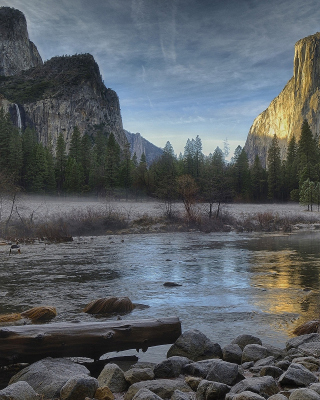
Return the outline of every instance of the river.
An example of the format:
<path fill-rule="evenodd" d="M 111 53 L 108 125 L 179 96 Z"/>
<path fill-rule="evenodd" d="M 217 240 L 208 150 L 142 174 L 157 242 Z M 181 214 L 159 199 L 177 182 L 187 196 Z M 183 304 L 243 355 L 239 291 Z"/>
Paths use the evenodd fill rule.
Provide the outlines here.
<path fill-rule="evenodd" d="M 0 313 L 20 312 L 35 306 L 51 305 L 56 307 L 58 314 L 55 321 L 96 321 L 97 317 L 81 312 L 85 305 L 94 299 L 110 296 L 127 296 L 135 303 L 145 304 L 148 308 L 134 310 L 122 319 L 156 318 L 170 316 L 178 316 L 182 323 L 182 330 L 198 329 L 207 335 L 211 340 L 224 346 L 241 333 L 248 333 L 259 336 L 263 342 L 283 347 L 297 325 L 307 320 L 316 318 L 319 314 L 320 244 L 320 232 L 315 231 L 286 235 L 273 234 L 201 233 L 177 233 L 124 235 L 120 236 L 80 237 L 69 243 L 53 244 L 38 243 L 21 246 L 21 254 L 9 255 L 8 246 L 0 246 L 1 265 L 0 270 Z M 168 345 L 150 349 L 142 356 L 142 360 L 163 359 Z M 183 286 L 173 287 L 162 286 L 165 281 L 173 281 Z M 100 321 L 118 318 L 113 317 L 99 317 Z M 123 353 L 132 355 L 137 353 L 133 350 Z"/>

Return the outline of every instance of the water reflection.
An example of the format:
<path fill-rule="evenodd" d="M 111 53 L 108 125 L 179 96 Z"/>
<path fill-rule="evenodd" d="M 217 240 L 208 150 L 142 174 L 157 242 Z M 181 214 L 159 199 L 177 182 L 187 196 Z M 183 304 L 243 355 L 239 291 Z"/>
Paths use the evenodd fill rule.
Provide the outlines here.
<path fill-rule="evenodd" d="M 54 305 L 58 312 L 57 321 L 94 320 L 93 316 L 84 314 L 82 310 L 91 300 L 108 296 L 129 296 L 133 302 L 145 304 L 151 308 L 135 310 L 124 319 L 153 318 L 174 315 L 180 316 L 184 330 L 192 328 L 200 329 L 213 340 L 224 345 L 240 333 L 251 333 L 259 336 L 267 343 L 283 345 L 296 325 L 304 321 L 316 317 L 319 309 L 320 233 L 313 233 L 283 236 L 275 235 L 254 235 L 185 233 L 84 238 L 77 238 L 74 242 L 49 246 L 42 243 L 23 247 L 20 256 L 9 256 L 7 250 L 0 248 L 1 263 L 0 270 L 0 313 L 19 312 L 37 305 Z M 167 288 L 162 285 L 166 280 L 181 283 L 181 287 Z"/>

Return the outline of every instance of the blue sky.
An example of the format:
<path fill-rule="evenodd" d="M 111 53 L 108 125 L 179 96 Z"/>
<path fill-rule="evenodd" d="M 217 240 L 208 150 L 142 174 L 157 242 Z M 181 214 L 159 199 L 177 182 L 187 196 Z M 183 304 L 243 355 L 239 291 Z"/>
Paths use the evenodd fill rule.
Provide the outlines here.
<path fill-rule="evenodd" d="M 232 152 L 237 145 L 243 146 L 254 118 L 267 107 L 274 97 L 278 95 L 292 75 L 295 42 L 304 37 L 320 31 L 320 4 L 317 0 L 91 0 L 0 0 L 0 6 L 9 6 L 21 10 L 26 16 L 30 38 L 36 45 L 44 61 L 58 55 L 81 53 L 91 53 L 98 63 L 106 86 L 116 91 L 119 95 L 124 128 L 132 132 L 140 132 L 146 139 L 163 148 L 167 140 L 171 142 L 176 153 L 182 152 L 188 138 L 201 137 L 205 154 L 212 153 L 217 146 L 223 147 L 223 142 L 227 137 Z"/>

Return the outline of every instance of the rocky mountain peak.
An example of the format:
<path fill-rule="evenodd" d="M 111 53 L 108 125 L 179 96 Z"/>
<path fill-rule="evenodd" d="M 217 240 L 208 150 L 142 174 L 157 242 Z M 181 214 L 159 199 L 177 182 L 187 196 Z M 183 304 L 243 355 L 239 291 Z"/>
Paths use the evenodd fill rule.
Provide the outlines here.
<path fill-rule="evenodd" d="M 283 159 L 286 155 L 286 149 L 287 143 L 293 135 L 299 140 L 302 121 L 306 118 L 314 135 L 319 135 L 320 131 L 320 32 L 300 40 L 295 44 L 295 48 L 293 72 L 293 76 L 288 82 L 280 94 L 270 103 L 269 107 L 258 116 L 254 121 L 250 129 L 245 146 L 250 162 L 253 163 L 255 155 L 259 155 L 263 166 L 266 166 L 267 152 L 273 136 L 275 133 L 279 140 Z"/>
<path fill-rule="evenodd" d="M 17 74 L 22 71 L 42 64 L 42 60 L 36 47 L 29 39 L 26 20 L 24 15 L 21 11 L 8 7 L 0 7 L 0 75 L 8 76 Z"/>

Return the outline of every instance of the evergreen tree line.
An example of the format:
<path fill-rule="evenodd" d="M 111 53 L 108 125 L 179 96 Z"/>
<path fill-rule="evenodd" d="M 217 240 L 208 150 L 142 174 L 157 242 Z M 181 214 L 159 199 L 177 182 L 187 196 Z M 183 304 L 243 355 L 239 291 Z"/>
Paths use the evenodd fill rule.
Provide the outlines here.
<path fill-rule="evenodd" d="M 79 129 L 75 127 L 72 134 L 68 154 L 63 134 L 58 135 L 55 154 L 50 143 L 46 148 L 38 140 L 37 134 L 32 128 L 27 128 L 22 132 L 12 124 L 10 116 L 0 109 L 0 166 L 2 173 L 11 179 L 14 184 L 31 193 L 66 193 L 79 194 L 92 193 L 99 194 L 114 193 L 119 189 L 128 194 L 145 194 L 162 199 L 166 204 L 169 215 L 172 202 L 180 198 L 186 203 L 196 200 L 207 202 L 210 207 L 210 216 L 213 212 L 213 204 L 218 203 L 218 213 L 221 202 L 236 201 L 250 201 L 257 202 L 294 200 L 310 206 L 320 203 L 320 155 L 319 140 L 313 136 L 307 121 L 303 122 L 298 142 L 293 135 L 288 144 L 286 160 L 281 160 L 278 138 L 274 135 L 267 156 L 267 171 L 262 167 L 259 157 L 255 157 L 254 163 L 250 166 L 246 152 L 241 146 L 237 147 L 230 162 L 226 161 L 227 152 L 217 147 L 212 154 L 205 156 L 202 151 L 202 143 L 199 135 L 194 139 L 188 139 L 183 153 L 176 157 L 172 145 L 167 142 L 160 157 L 148 168 L 144 153 L 138 162 L 136 155 L 131 157 L 129 145 L 121 150 L 112 133 L 107 134 L 100 128 L 94 139 L 86 134 L 81 136 Z"/>

